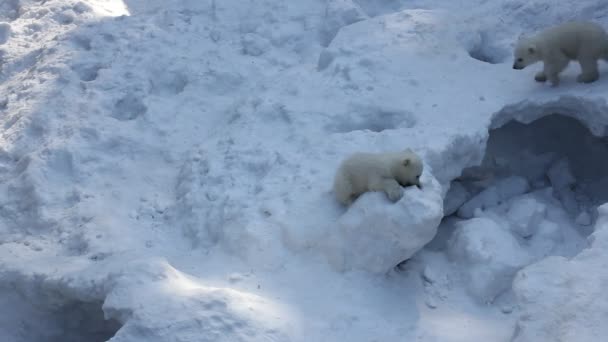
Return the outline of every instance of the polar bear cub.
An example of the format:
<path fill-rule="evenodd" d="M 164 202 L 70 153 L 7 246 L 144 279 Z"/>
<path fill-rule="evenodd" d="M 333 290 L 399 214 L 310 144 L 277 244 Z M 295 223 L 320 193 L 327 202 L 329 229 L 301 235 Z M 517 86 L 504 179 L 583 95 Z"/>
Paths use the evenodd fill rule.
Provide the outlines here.
<path fill-rule="evenodd" d="M 345 205 L 349 205 L 361 194 L 368 191 L 380 191 L 385 192 L 389 199 L 394 202 L 398 201 L 403 195 L 403 186 L 415 185 L 421 189 L 420 177 L 423 170 L 423 164 L 420 158 L 410 149 L 400 152 L 376 153 L 355 153 L 343 161 L 337 171 L 334 181 L 334 192 L 339 202 Z"/>
<path fill-rule="evenodd" d="M 557 26 L 549 28 L 532 37 L 520 38 L 515 47 L 513 68 L 518 70 L 522 69 L 541 60 L 544 64 L 544 69 L 535 75 L 535 80 L 541 82 L 550 81 L 553 86 L 559 86 L 559 75 L 567 66 L 571 60 L 577 60 L 580 64 L 582 72 L 577 78 L 578 82 L 588 83 L 593 82 L 599 78 L 597 59 L 608 59 L 608 34 L 600 25 L 590 22 L 568 22 Z"/>

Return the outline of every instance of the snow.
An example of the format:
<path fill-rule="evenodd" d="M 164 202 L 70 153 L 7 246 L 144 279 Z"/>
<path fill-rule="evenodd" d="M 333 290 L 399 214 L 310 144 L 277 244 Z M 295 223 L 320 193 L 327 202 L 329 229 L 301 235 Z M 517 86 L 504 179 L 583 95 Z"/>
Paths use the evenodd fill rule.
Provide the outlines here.
<path fill-rule="evenodd" d="M 0 0 L 0 304 L 0 340 L 5 341 L 404 341 L 510 341 L 601 340 L 608 306 L 604 299 L 606 202 L 608 109 L 605 77 L 592 84 L 575 83 L 578 66 L 569 67 L 557 89 L 532 81 L 539 66 L 514 72 L 510 52 L 516 37 L 568 19 L 592 19 L 608 28 L 608 4 L 602 1 L 389 0 L 264 0 L 260 1 L 214 0 Z M 407 188 L 403 200 L 393 204 L 380 194 L 364 194 L 348 210 L 337 203 L 330 189 L 338 162 L 355 151 L 380 152 L 412 148 L 425 160 L 424 189 Z"/>

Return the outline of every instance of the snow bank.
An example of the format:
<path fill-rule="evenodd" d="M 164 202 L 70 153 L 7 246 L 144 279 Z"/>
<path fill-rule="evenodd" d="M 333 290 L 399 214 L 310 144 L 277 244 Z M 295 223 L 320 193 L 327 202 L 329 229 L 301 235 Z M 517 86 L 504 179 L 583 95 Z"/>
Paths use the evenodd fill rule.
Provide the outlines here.
<path fill-rule="evenodd" d="M 608 264 L 608 258 L 605 252 L 608 247 L 608 205 L 603 205 L 598 209 L 599 214 L 594 233 L 590 236 L 591 246 L 570 260 L 563 257 L 550 257 L 523 269 L 517 275 L 512 286 L 522 311 L 513 340 L 517 342 L 532 341 L 599 341 L 608 336 L 608 327 L 605 323 L 608 299 L 605 295 L 605 285 L 608 281 L 608 277 L 605 271 Z"/>
<path fill-rule="evenodd" d="M 131 341 L 140 338 L 142 330 L 146 332 L 146 339 L 152 341 L 185 340 L 195 339 L 199 341 L 237 341 L 270 340 L 284 341 L 289 339 L 285 335 L 287 327 L 280 321 L 287 314 L 281 306 L 257 295 L 246 293 L 228 288 L 219 288 L 203 284 L 195 278 L 182 273 L 163 260 L 132 261 L 125 270 L 130 276 L 121 275 L 115 280 L 116 284 L 104 302 L 104 311 L 107 316 L 124 322 L 123 328 L 109 341 L 114 342 Z M 173 314 L 167 316 L 167 311 Z"/>
<path fill-rule="evenodd" d="M 0 143 L 0 257 L 1 283 L 22 287 L 24 298 L 8 295 L 6 308 L 24 302 L 39 303 L 43 310 L 24 308 L 18 319 L 8 319 L 7 332 L 29 316 L 52 323 L 24 326 L 34 332 L 27 341 L 48 340 L 45 328 L 54 329 L 51 337 L 64 338 L 80 314 L 87 329 L 73 331 L 79 340 L 95 340 L 87 327 L 100 327 L 104 337 L 122 341 L 277 340 L 348 340 L 497 341 L 497 331 L 510 330 L 511 316 L 495 315 L 495 307 L 475 305 L 458 292 L 466 287 L 451 275 L 474 276 L 486 299 L 499 291 L 491 276 L 506 278 L 512 264 L 501 250 L 465 249 L 483 239 L 494 241 L 500 233 L 464 230 L 454 251 L 456 268 L 441 254 L 426 275 L 440 289 L 437 302 L 418 305 L 425 293 L 415 270 L 429 250 L 421 247 L 432 238 L 441 216 L 441 194 L 464 168 L 482 162 L 489 127 L 555 113 L 576 116 L 602 136 L 606 128 L 605 80 L 587 86 L 566 82 L 557 90 L 532 82 L 533 69 L 514 74 L 505 53 L 521 30 L 576 16 L 605 20 L 607 6 L 591 0 L 552 2 L 519 0 L 508 2 L 473 0 L 468 2 L 337 0 L 284 1 L 72 0 L 0 1 L 0 26 Z M 426 190 L 408 189 L 402 202 L 392 205 L 380 194 L 368 194 L 345 214 L 327 192 L 340 157 L 358 150 L 386 151 L 408 147 L 418 150 L 442 188 L 430 176 Z M 561 247 L 576 240 L 566 215 L 547 199 L 545 219 L 534 225 L 541 213 L 513 209 L 512 218 L 504 218 L 515 198 L 482 213 L 504 229 L 513 220 L 518 229 L 504 231 L 534 258 L 561 252 Z M 477 181 L 449 208 L 450 212 L 496 180 L 515 175 L 526 178 L 532 189 L 546 188 L 545 171 L 555 160 L 548 154 L 534 171 L 534 182 L 527 175 L 511 173 Z M 486 253 L 495 260 L 491 274 L 465 272 Z M 322 258 L 327 254 L 340 269 L 372 271 L 339 273 L 329 269 Z M 584 181 L 578 162 L 570 158 L 569 165 L 579 183 Z M 586 188 L 606 189 L 602 177 L 593 176 Z M 405 272 L 385 272 L 407 257 Z M 529 162 L 541 154 L 531 151 Z"/>
<path fill-rule="evenodd" d="M 360 269 L 376 273 L 385 273 L 401 262 L 408 259 L 427 244 L 435 236 L 437 227 L 442 217 L 441 198 L 441 189 L 437 181 L 427 174 L 422 180 L 423 190 L 412 187 L 405 188 L 403 199 L 393 204 L 388 201 L 383 193 L 372 192 L 366 193 L 359 197 L 343 216 L 339 218 L 336 224 L 328 234 L 328 240 L 323 247 L 331 263 L 340 270 Z"/>

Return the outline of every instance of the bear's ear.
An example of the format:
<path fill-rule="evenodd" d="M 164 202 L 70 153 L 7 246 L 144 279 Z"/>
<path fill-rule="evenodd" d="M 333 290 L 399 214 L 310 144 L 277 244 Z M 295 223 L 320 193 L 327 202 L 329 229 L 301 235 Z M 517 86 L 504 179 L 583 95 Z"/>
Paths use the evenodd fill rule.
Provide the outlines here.
<path fill-rule="evenodd" d="M 408 166 L 410 163 L 410 159 L 408 158 L 403 161 L 403 166 Z"/>

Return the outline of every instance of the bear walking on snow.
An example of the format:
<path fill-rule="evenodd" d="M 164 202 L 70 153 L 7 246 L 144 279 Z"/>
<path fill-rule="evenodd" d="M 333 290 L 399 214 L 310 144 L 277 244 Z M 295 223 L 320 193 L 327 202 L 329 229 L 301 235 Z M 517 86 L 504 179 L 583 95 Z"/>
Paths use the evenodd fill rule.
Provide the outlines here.
<path fill-rule="evenodd" d="M 423 164 L 420 158 L 411 149 L 401 152 L 377 153 L 355 153 L 342 162 L 335 176 L 334 183 L 334 192 L 339 202 L 345 205 L 349 205 L 361 194 L 368 191 L 384 191 L 391 201 L 396 202 L 403 196 L 403 186 L 415 185 L 421 189 L 420 179 L 423 169 Z"/>
<path fill-rule="evenodd" d="M 599 78 L 598 67 L 598 59 L 608 60 L 608 34 L 600 25 L 590 22 L 568 22 L 545 30 L 532 37 L 522 38 L 517 42 L 514 53 L 515 60 L 512 68 L 520 70 L 539 61 L 544 62 L 544 69 L 535 75 L 535 81 L 544 82 L 548 80 L 555 86 L 559 86 L 559 75 L 567 66 L 571 60 L 577 60 L 581 66 L 582 72 L 578 77 L 576 81 L 586 83 L 593 82 Z"/>

